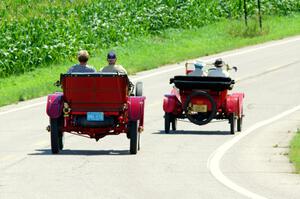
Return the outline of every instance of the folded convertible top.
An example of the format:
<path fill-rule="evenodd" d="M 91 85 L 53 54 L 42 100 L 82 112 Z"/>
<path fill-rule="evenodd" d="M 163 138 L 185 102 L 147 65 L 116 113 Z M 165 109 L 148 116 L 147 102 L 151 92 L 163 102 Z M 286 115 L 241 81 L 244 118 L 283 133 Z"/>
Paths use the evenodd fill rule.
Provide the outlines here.
<path fill-rule="evenodd" d="M 174 83 L 177 88 L 182 89 L 207 89 L 215 91 L 222 91 L 228 89 L 232 89 L 233 85 L 235 82 L 231 78 L 223 77 L 217 77 L 197 76 L 174 76 L 176 77 L 170 79 L 170 83 Z"/>

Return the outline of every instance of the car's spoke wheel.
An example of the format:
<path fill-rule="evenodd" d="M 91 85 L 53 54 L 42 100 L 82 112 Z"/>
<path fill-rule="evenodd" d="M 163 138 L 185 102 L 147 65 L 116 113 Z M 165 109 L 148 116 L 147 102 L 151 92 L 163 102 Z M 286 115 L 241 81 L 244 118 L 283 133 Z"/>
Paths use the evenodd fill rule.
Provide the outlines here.
<path fill-rule="evenodd" d="M 237 119 L 237 131 L 240 132 L 242 131 L 243 117 L 244 117 L 243 112 L 242 110 L 241 116 Z"/>
<path fill-rule="evenodd" d="M 51 149 L 53 154 L 55 154 L 59 153 L 59 150 L 63 148 L 63 137 L 61 132 L 60 131 L 60 122 L 58 118 L 54 119 L 50 119 L 50 125 L 51 143 Z"/>
<path fill-rule="evenodd" d="M 171 113 L 167 113 L 167 111 L 164 116 L 165 124 L 164 125 L 165 129 L 165 133 L 168 134 L 170 131 L 171 115 Z"/>
<path fill-rule="evenodd" d="M 175 131 L 177 130 L 177 119 L 173 114 L 172 116 L 172 130 Z"/>
<path fill-rule="evenodd" d="M 230 114 L 229 118 L 230 128 L 230 132 L 231 134 L 235 134 L 236 119 L 234 113 L 233 113 L 231 114 Z"/>
<path fill-rule="evenodd" d="M 142 133 L 138 132 L 138 150 L 140 150 L 141 140 L 141 134 Z"/>
<path fill-rule="evenodd" d="M 242 129 L 243 117 L 239 118 L 237 120 L 237 131 L 240 132 L 242 131 Z"/>
<path fill-rule="evenodd" d="M 139 135 L 138 130 L 138 122 L 136 121 L 131 121 L 130 123 L 129 121 L 129 125 L 130 141 L 130 154 L 136 154 L 138 150 Z"/>
<path fill-rule="evenodd" d="M 64 133 L 63 132 L 59 132 L 59 149 L 62 150 L 63 150 L 64 144 Z"/>

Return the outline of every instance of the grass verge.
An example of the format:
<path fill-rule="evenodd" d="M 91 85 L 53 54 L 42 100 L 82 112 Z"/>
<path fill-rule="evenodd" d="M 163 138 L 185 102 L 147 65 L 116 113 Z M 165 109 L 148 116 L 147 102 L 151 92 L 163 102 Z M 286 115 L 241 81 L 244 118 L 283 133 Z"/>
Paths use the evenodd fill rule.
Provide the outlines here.
<path fill-rule="evenodd" d="M 297 132 L 297 133 L 294 137 L 291 142 L 289 155 L 290 161 L 294 164 L 296 172 L 296 173 L 300 173 L 300 128 Z"/>
<path fill-rule="evenodd" d="M 187 30 L 176 30 L 170 29 L 159 35 L 138 38 L 131 40 L 124 45 L 113 48 L 118 53 L 118 63 L 124 65 L 130 74 L 136 73 L 136 72 L 153 68 L 166 64 L 216 53 L 245 46 L 256 44 L 289 36 L 300 34 L 300 13 L 295 15 L 286 17 L 280 17 L 276 16 L 270 17 L 264 19 L 264 25 L 265 29 L 261 32 L 256 28 L 252 28 L 255 34 L 249 34 L 249 30 L 245 33 L 242 21 L 223 21 L 197 29 Z M 21 75 L 0 79 L 0 106 L 18 102 L 45 95 L 58 89 L 53 84 L 59 77 L 59 73 L 64 73 L 73 63 L 69 61 L 61 64 L 52 65 L 46 68 L 41 68 L 34 71 Z M 109 49 L 102 49 L 93 55 L 89 63 L 98 69 L 105 65 L 105 55 Z"/>

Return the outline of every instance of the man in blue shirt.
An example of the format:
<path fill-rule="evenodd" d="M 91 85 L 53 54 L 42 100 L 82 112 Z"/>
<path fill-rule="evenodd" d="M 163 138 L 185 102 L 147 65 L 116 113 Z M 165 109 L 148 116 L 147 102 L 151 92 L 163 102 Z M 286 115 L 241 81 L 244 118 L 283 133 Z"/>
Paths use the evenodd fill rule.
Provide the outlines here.
<path fill-rule="evenodd" d="M 68 71 L 67 73 L 83 73 L 96 72 L 95 68 L 91 66 L 87 65 L 88 59 L 89 59 L 89 55 L 87 51 L 85 50 L 80 50 L 78 54 L 78 58 L 79 64 L 76 64 L 71 67 Z"/>

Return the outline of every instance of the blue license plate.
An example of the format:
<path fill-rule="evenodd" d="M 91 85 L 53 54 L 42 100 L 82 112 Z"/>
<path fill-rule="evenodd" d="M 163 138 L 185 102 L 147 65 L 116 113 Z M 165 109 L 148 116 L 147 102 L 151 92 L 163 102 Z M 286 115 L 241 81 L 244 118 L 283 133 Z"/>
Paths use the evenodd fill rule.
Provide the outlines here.
<path fill-rule="evenodd" d="M 104 116 L 103 112 L 87 112 L 87 120 L 90 121 L 104 121 Z"/>

